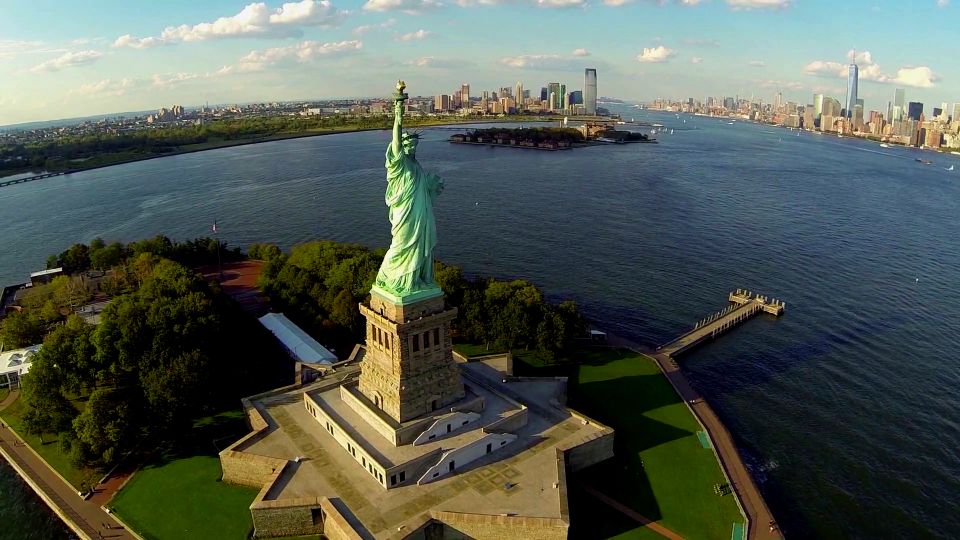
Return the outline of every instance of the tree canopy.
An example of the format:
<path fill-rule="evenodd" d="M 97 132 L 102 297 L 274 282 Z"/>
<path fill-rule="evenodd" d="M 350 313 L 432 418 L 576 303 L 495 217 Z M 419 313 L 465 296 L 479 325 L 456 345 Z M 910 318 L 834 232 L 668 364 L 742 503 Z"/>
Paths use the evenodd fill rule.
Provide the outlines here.
<path fill-rule="evenodd" d="M 235 404 L 240 397 L 286 383 L 292 373 L 290 361 L 271 335 L 220 291 L 185 266 L 143 251 L 118 271 L 134 276 L 125 292 L 113 298 L 105 308 L 96 327 L 73 315 L 47 335 L 39 352 L 34 356 L 30 372 L 23 379 L 23 397 L 27 404 L 25 427 L 32 433 L 58 433 L 77 464 L 106 465 L 143 440 L 168 441 L 186 432 L 195 418 Z M 71 401 L 86 397 L 85 407 L 75 408 Z"/>
<path fill-rule="evenodd" d="M 364 328 L 357 305 L 367 299 L 383 257 L 383 251 L 372 251 L 362 246 L 325 241 L 317 241 L 295 246 L 289 255 L 278 254 L 280 249 L 258 245 L 252 250 L 268 260 L 260 285 L 275 307 L 313 334 L 321 336 L 323 341 L 347 347 L 364 339 Z M 583 336 L 587 324 L 571 300 L 554 305 L 530 282 L 523 280 L 467 279 L 460 268 L 436 262 L 435 279 L 444 292 L 448 304 L 459 309 L 459 314 L 453 325 L 459 339 L 508 349 L 519 348 L 534 350 L 549 358 L 569 347 L 574 338 Z"/>

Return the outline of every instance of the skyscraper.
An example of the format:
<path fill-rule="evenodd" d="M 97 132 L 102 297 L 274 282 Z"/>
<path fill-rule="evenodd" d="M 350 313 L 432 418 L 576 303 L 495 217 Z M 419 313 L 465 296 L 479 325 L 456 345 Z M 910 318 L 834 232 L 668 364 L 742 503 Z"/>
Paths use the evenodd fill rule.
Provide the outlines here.
<path fill-rule="evenodd" d="M 557 95 L 557 100 L 556 109 L 563 109 L 567 108 L 565 103 L 566 99 L 566 84 L 559 84 L 559 91 Z"/>
<path fill-rule="evenodd" d="M 514 97 L 516 102 L 516 109 L 519 111 L 524 109 L 524 94 L 523 85 L 518 81 L 515 87 L 515 93 Z"/>
<path fill-rule="evenodd" d="M 470 87 L 468 83 L 463 83 L 461 87 L 460 93 L 461 97 L 461 108 L 470 108 Z"/>
<path fill-rule="evenodd" d="M 556 82 L 552 82 L 548 84 L 548 88 L 549 110 L 555 110 L 560 108 L 561 93 L 560 84 Z"/>
<path fill-rule="evenodd" d="M 541 87 L 540 94 L 540 101 L 548 101 L 549 91 L 547 87 Z"/>
<path fill-rule="evenodd" d="M 854 62 L 849 65 L 848 73 L 847 92 L 847 98 L 845 106 L 845 114 L 846 118 L 852 118 L 854 109 L 857 103 L 858 83 L 858 65 Z"/>
<path fill-rule="evenodd" d="M 597 71 L 593 68 L 586 68 L 583 93 L 583 98 L 586 114 L 591 115 L 596 115 L 597 88 Z"/>
<path fill-rule="evenodd" d="M 957 122 L 955 121 L 960 121 L 960 103 L 955 103 L 953 109 L 952 121 Z"/>
<path fill-rule="evenodd" d="M 899 107 L 900 112 L 896 115 L 891 115 L 890 121 L 897 121 L 902 120 L 903 111 L 905 110 L 905 90 L 901 88 L 896 88 L 895 93 L 894 101 L 893 103 L 894 107 Z"/>
<path fill-rule="evenodd" d="M 814 94 L 813 115 L 814 123 L 818 124 L 823 111 L 824 94 Z"/>
<path fill-rule="evenodd" d="M 919 102 L 909 102 L 908 107 L 908 111 L 907 113 L 909 118 L 918 122 L 923 112 L 923 104 Z"/>

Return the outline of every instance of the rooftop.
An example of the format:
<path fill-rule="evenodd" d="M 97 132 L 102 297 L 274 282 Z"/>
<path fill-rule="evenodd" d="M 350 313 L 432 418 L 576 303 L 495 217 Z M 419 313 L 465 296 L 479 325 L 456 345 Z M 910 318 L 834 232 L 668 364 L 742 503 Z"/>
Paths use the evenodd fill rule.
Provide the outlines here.
<path fill-rule="evenodd" d="M 29 347 L 25 348 L 0 352 L 0 375 L 15 372 L 22 374 L 27 373 L 32 362 L 31 357 L 40 350 L 41 345 L 34 345 Z"/>
<path fill-rule="evenodd" d="M 318 363 L 329 364 L 337 361 L 336 355 L 324 347 L 281 313 L 269 313 L 258 319 L 262 325 L 272 332 L 283 345 L 300 361 L 306 363 Z"/>
<path fill-rule="evenodd" d="M 537 382 L 502 383 L 500 374 L 479 362 L 463 367 L 466 385 L 486 400 L 485 417 L 478 425 L 486 424 L 516 407 L 511 396 L 523 394 L 529 408 L 527 425 L 514 432 L 519 438 L 504 449 L 471 462 L 455 473 L 422 485 L 405 485 L 387 490 L 344 450 L 305 407 L 302 394 L 311 391 L 326 399 L 331 406 L 355 432 L 391 462 L 404 461 L 438 448 L 449 449 L 457 447 L 483 434 L 478 428 L 423 445 L 395 447 L 356 416 L 355 412 L 340 399 L 339 388 L 318 391 L 323 386 L 330 387 L 330 377 L 345 378 L 352 374 L 338 371 L 313 384 L 255 400 L 251 403 L 267 420 L 270 427 L 264 436 L 252 438 L 249 443 L 234 449 L 241 452 L 289 460 L 302 455 L 302 460 L 292 464 L 266 495 L 267 500 L 293 499 L 303 497 L 338 497 L 372 534 L 379 538 L 404 537 L 417 527 L 424 514 L 433 511 L 566 519 L 566 500 L 556 451 L 595 437 L 610 429 L 548 403 L 547 399 L 556 394 L 556 381 L 546 380 L 544 388 L 534 388 Z"/>

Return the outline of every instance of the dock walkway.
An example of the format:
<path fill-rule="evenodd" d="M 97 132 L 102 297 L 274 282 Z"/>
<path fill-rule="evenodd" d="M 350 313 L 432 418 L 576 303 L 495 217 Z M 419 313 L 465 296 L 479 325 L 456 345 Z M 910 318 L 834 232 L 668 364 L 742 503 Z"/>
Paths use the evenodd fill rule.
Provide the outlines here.
<path fill-rule="evenodd" d="M 693 329 L 668 343 L 658 347 L 657 352 L 666 356 L 674 358 L 694 348 L 704 342 L 714 338 L 759 313 L 764 312 L 779 316 L 784 312 L 786 304 L 780 300 L 768 298 L 742 289 L 730 293 L 728 299 L 730 304 L 727 308 L 708 317 L 696 323 Z"/>
<path fill-rule="evenodd" d="M 9 180 L 0 180 L 0 187 L 4 187 L 17 184 L 24 183 L 47 178 L 68 174 L 73 171 L 66 171 L 62 172 L 55 172 L 42 174 L 29 177 L 26 177 Z"/>

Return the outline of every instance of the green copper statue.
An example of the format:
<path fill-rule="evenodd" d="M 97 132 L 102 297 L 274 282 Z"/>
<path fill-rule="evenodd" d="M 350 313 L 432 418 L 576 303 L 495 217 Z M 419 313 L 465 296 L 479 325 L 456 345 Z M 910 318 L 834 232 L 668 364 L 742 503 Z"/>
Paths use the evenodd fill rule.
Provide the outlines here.
<path fill-rule="evenodd" d="M 408 96 L 404 93 L 405 83 L 398 80 L 394 109 L 395 117 L 392 140 L 386 151 L 387 186 L 385 200 L 389 210 L 392 240 L 379 271 L 374 287 L 375 291 L 400 303 L 405 303 L 443 294 L 434 282 L 434 251 L 437 241 L 437 235 L 432 203 L 443 187 L 443 181 L 438 175 L 423 171 L 415 155 L 419 135 L 402 131 L 404 103 Z"/>

